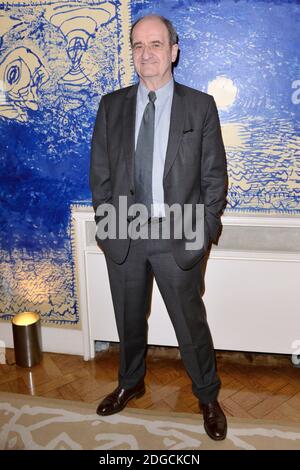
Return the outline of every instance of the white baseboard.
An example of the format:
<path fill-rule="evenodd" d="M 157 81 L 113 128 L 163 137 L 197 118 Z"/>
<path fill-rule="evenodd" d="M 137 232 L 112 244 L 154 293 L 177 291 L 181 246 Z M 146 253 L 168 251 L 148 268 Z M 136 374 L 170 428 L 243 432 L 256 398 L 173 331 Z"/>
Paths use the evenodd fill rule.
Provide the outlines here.
<path fill-rule="evenodd" d="M 44 352 L 50 352 L 79 355 L 83 356 L 83 342 L 82 331 L 73 329 L 48 327 L 42 326 L 42 346 Z M 10 348 L 14 347 L 13 343 L 12 326 L 10 322 L 0 322 L 0 341 L 4 342 L 5 347 Z"/>

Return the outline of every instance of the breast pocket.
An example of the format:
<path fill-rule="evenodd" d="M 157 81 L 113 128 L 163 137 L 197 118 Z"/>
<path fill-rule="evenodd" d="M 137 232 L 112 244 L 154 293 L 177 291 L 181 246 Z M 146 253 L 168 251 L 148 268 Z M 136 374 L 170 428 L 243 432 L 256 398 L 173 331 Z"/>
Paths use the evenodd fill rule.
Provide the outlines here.
<path fill-rule="evenodd" d="M 202 135 L 202 129 L 198 128 L 189 128 L 185 130 L 184 130 L 182 134 L 182 138 L 185 139 L 193 138 L 197 138 Z"/>
<path fill-rule="evenodd" d="M 201 153 L 202 145 L 202 129 L 194 129 L 188 132 L 184 132 L 182 137 L 180 146 L 182 157 L 184 162 L 189 165 L 193 165 L 198 164 Z"/>

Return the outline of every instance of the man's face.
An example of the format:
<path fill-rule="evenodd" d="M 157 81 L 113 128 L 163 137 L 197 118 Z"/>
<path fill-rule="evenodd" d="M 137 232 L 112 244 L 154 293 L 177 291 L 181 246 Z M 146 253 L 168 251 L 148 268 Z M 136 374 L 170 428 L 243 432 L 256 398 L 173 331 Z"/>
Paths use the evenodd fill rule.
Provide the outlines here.
<path fill-rule="evenodd" d="M 170 45 L 169 34 L 167 28 L 161 20 L 157 18 L 147 18 L 140 21 L 134 28 L 132 35 L 132 45 L 134 65 L 137 73 L 140 78 L 147 80 L 155 79 L 158 83 L 171 76 L 172 70 L 172 63 L 176 60 L 178 49 L 178 45 L 176 44 L 172 46 Z"/>

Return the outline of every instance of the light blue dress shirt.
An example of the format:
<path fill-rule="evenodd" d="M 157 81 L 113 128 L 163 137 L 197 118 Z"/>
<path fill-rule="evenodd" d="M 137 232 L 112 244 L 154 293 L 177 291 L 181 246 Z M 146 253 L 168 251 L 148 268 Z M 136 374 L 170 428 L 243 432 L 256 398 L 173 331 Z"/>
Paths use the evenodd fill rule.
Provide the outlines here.
<path fill-rule="evenodd" d="M 153 208 L 152 216 L 157 217 L 162 217 L 165 215 L 164 206 L 164 200 L 163 177 L 169 133 L 171 112 L 172 103 L 174 88 L 174 81 L 173 78 L 160 89 L 155 90 L 156 95 L 155 108 L 155 121 L 154 144 L 153 164 L 152 173 L 152 186 Z M 138 87 L 137 96 L 136 116 L 135 135 L 135 149 L 137 144 L 138 135 L 143 115 L 146 106 L 149 100 L 148 97 L 149 90 L 140 82 Z"/>

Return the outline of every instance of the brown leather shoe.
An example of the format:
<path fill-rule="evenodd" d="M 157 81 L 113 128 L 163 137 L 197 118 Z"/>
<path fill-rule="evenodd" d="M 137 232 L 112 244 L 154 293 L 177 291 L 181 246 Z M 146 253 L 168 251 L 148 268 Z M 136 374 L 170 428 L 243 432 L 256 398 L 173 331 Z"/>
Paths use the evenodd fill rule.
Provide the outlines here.
<path fill-rule="evenodd" d="M 129 389 L 125 389 L 119 386 L 100 403 L 97 409 L 97 415 L 105 416 L 120 412 L 127 404 L 131 399 L 141 397 L 145 392 L 145 388 L 144 381 L 140 381 L 137 385 Z"/>
<path fill-rule="evenodd" d="M 224 440 L 226 436 L 227 432 L 227 422 L 226 417 L 217 400 L 214 401 L 207 404 L 202 404 L 201 407 L 203 412 L 204 426 L 206 432 L 211 439 L 219 441 L 220 440 Z"/>

